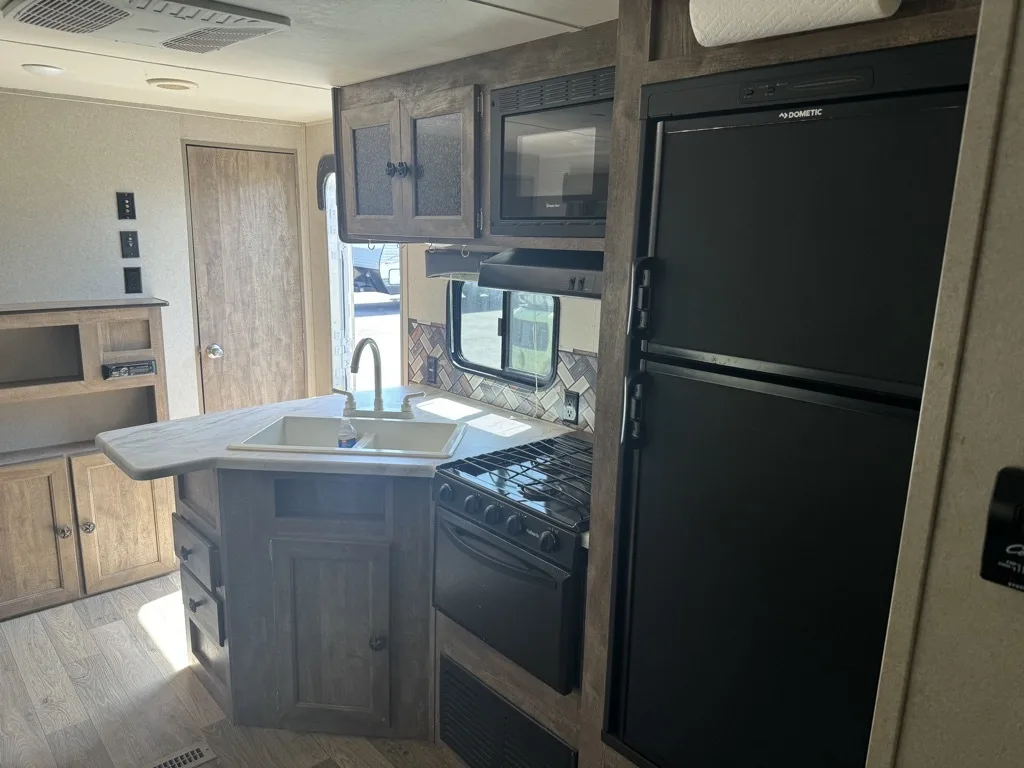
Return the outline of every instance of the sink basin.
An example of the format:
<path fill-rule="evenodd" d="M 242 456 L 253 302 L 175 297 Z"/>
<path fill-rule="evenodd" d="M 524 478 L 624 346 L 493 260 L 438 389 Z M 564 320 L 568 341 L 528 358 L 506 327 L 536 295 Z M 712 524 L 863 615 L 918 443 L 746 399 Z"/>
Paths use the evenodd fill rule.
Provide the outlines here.
<path fill-rule="evenodd" d="M 338 448 L 337 439 L 340 418 L 285 416 L 266 427 L 242 442 L 227 447 L 237 450 L 268 451 L 429 458 L 448 458 L 452 456 L 465 431 L 464 425 L 452 423 L 420 421 L 404 419 L 355 418 L 349 419 L 359 435 L 356 445 L 350 448 Z"/>

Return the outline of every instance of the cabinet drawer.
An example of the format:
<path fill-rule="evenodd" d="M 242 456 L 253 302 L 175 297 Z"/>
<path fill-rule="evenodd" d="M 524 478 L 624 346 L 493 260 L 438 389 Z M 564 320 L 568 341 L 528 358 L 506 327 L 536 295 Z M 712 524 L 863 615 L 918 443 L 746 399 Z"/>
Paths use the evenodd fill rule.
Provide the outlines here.
<path fill-rule="evenodd" d="M 186 569 L 182 569 L 181 576 L 182 597 L 187 617 L 197 626 L 212 640 L 222 647 L 225 642 L 225 635 L 223 606 L 219 598 L 207 591 L 197 579 Z"/>
<path fill-rule="evenodd" d="M 174 514 L 172 518 L 175 548 L 175 552 L 183 566 L 187 568 L 208 590 L 213 590 L 220 586 L 219 577 L 219 557 L 218 548 L 210 542 L 186 520 L 178 514 Z"/>

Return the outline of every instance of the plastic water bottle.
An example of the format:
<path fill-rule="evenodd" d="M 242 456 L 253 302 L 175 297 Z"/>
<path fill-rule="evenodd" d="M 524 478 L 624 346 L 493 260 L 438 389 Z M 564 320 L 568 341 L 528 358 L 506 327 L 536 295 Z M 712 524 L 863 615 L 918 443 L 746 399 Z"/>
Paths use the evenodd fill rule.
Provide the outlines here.
<path fill-rule="evenodd" d="M 358 434 L 355 428 L 349 419 L 345 418 L 340 420 L 339 426 L 337 443 L 339 448 L 353 448 L 356 444 L 358 440 Z"/>

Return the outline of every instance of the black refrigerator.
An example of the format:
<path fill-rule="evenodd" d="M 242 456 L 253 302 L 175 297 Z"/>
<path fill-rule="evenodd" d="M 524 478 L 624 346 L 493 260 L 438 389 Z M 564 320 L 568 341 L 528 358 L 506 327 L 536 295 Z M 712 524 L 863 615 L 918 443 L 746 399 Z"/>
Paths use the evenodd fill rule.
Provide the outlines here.
<path fill-rule="evenodd" d="M 639 764 L 693 768 L 862 768 L 866 755 L 885 636 L 958 154 L 973 41 L 956 41 L 690 80 L 644 90 L 647 119 L 630 329 L 632 351 L 626 381 L 605 740 Z"/>

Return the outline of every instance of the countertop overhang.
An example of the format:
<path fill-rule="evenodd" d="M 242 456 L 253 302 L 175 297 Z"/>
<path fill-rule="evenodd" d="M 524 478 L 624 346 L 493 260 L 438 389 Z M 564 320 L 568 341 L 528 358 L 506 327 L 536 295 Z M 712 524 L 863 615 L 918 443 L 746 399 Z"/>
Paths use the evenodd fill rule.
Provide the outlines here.
<path fill-rule="evenodd" d="M 404 395 L 424 390 L 429 396 L 414 403 L 416 418 L 423 421 L 454 422 L 468 425 L 465 434 L 453 457 L 446 459 L 362 456 L 329 454 L 241 451 L 228 448 L 284 416 L 342 417 L 345 403 L 344 397 L 331 395 L 167 421 L 105 432 L 97 436 L 96 444 L 118 467 L 134 480 L 144 481 L 209 469 L 378 475 L 431 478 L 439 464 L 572 432 L 568 427 L 531 418 L 480 402 L 424 386 L 388 388 L 384 392 L 385 408 L 397 410 Z M 513 436 L 501 436 L 475 426 L 470 422 L 492 413 L 527 427 Z M 463 406 L 464 415 L 452 419 L 438 414 L 440 400 Z M 358 408 L 371 408 L 373 392 L 356 394 Z"/>

